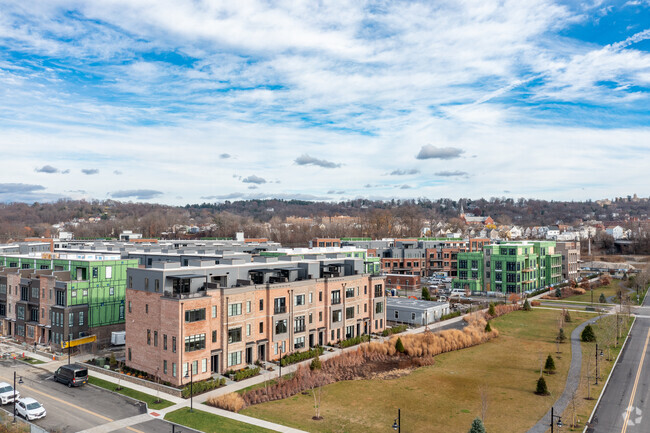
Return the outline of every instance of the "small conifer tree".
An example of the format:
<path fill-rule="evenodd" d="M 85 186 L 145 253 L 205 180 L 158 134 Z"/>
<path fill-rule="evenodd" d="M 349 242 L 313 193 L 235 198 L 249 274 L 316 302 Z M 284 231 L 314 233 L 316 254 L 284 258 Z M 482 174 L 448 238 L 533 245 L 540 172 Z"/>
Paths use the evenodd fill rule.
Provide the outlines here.
<path fill-rule="evenodd" d="M 321 362 L 318 355 L 311 361 L 310 365 L 310 369 L 313 370 L 320 370 L 322 366 Z"/>
<path fill-rule="evenodd" d="M 566 336 L 563 328 L 560 328 L 558 334 L 556 338 L 558 342 L 563 343 L 566 339 L 567 338 Z"/>
<path fill-rule="evenodd" d="M 489 320 L 486 324 L 485 328 L 485 332 L 488 333 L 492 332 L 491 326 Z"/>
<path fill-rule="evenodd" d="M 476 417 L 473 421 L 470 429 L 468 433 L 486 433 L 486 431 L 483 423 L 480 418 Z"/>
<path fill-rule="evenodd" d="M 605 293 L 601 293 L 600 297 L 599 298 L 599 302 L 602 303 L 606 303 L 606 298 L 604 294 Z"/>
<path fill-rule="evenodd" d="M 526 299 L 523 305 L 523 310 L 526 311 L 531 311 L 531 306 L 528 300 L 529 299 Z"/>
<path fill-rule="evenodd" d="M 544 368 L 547 373 L 547 374 L 551 374 L 555 373 L 556 367 L 553 359 L 551 355 L 549 354 L 546 360 L 545 366 Z"/>
<path fill-rule="evenodd" d="M 584 342 L 594 342 L 596 341 L 596 337 L 594 333 L 593 329 L 588 323 L 584 329 L 581 334 L 581 341 Z"/>
<path fill-rule="evenodd" d="M 572 322 L 572 319 L 569 311 L 567 310 L 565 310 L 565 314 L 564 321 L 568 323 Z"/>
<path fill-rule="evenodd" d="M 397 351 L 400 353 L 404 353 L 405 351 L 405 349 L 403 344 L 401 338 L 398 337 L 397 341 L 395 346 Z"/>
<path fill-rule="evenodd" d="M 495 307 L 493 303 L 490 303 L 489 306 L 488 310 L 488 314 L 491 316 L 495 316 L 496 315 L 495 311 Z"/>
<path fill-rule="evenodd" d="M 537 382 L 537 385 L 535 393 L 538 395 L 549 395 L 549 393 L 546 382 L 544 378 L 545 377 L 540 377 Z"/>

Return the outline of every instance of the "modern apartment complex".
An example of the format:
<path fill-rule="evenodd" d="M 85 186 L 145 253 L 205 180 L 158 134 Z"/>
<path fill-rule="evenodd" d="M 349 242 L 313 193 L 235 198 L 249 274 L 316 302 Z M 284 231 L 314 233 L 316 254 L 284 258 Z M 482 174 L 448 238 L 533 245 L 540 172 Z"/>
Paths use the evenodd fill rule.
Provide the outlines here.
<path fill-rule="evenodd" d="M 554 241 L 523 241 L 489 245 L 484 245 L 482 251 L 458 253 L 458 277 L 453 279 L 453 287 L 473 291 L 495 291 L 505 293 L 526 293 L 562 281 L 562 255 L 555 252 L 556 245 Z"/>
<path fill-rule="evenodd" d="M 559 242 L 556 242 L 556 252 L 562 255 L 562 280 L 573 280 L 577 279 L 579 275 L 578 268 L 578 263 L 580 259 L 580 241 L 575 241 Z"/>
<path fill-rule="evenodd" d="M 154 262 L 151 268 L 128 269 L 126 328 L 126 362 L 128 366 L 151 373 L 175 385 L 189 383 L 187 373 L 190 367 L 195 381 L 205 379 L 216 373 L 239 369 L 258 360 L 276 360 L 289 353 L 365 334 L 383 331 L 386 321 L 385 312 L 384 277 L 364 273 L 364 260 L 337 255 L 332 257 L 306 256 L 256 257 L 252 263 L 239 259 L 217 265 L 210 261 L 195 261 L 186 266 L 175 263 Z"/>
<path fill-rule="evenodd" d="M 271 257 L 294 256 L 303 258 L 306 256 L 323 255 L 326 257 L 334 257 L 341 255 L 350 258 L 358 258 L 364 260 L 364 272 L 371 274 L 377 274 L 381 272 L 381 262 L 379 257 L 370 257 L 366 249 L 349 246 L 340 247 L 339 245 L 334 247 L 321 247 L 299 248 L 279 248 L 274 251 L 261 252 L 260 255 L 264 257 Z"/>
<path fill-rule="evenodd" d="M 73 339 L 91 332 L 96 333 L 100 344 L 110 340 L 110 332 L 124 329 L 126 273 L 127 267 L 138 267 L 137 260 L 120 259 L 120 255 L 55 253 L 41 252 L 24 255 L 10 255 L 0 256 L 0 266 L 3 270 L 0 280 L 0 317 L 4 317 L 3 334 L 26 338 L 44 344 L 58 344 L 67 339 L 69 333 Z M 38 334 L 32 335 L 30 326 L 47 327 Z M 3 301 L 2 294 L 7 295 Z"/>

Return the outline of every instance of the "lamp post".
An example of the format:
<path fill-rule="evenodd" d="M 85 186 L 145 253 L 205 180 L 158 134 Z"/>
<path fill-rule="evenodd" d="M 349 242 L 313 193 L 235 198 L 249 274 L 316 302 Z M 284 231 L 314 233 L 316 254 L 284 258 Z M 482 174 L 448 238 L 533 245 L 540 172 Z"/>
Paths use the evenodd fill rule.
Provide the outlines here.
<path fill-rule="evenodd" d="M 401 433 L 401 411 L 398 407 L 398 416 L 394 421 L 393 425 L 392 426 L 394 430 L 398 431 L 398 433 Z"/>
<path fill-rule="evenodd" d="M 190 408 L 190 412 L 193 412 L 193 368 L 192 363 L 188 363 L 189 371 L 186 373 L 185 378 L 190 378 L 190 401 L 191 403 Z"/>
<path fill-rule="evenodd" d="M 558 419 L 556 424 L 558 428 L 564 427 L 563 426 L 563 422 L 562 424 L 561 416 L 557 415 L 554 415 L 554 407 L 552 407 L 551 410 L 551 421 L 550 425 L 551 429 L 551 433 L 555 432 L 554 431 L 554 419 L 556 418 Z"/>
<path fill-rule="evenodd" d="M 598 350 L 598 345 L 596 342 L 596 350 L 595 354 L 596 362 L 596 385 L 598 385 L 598 376 L 599 378 L 598 369 L 598 359 L 599 355 Z M 603 355 L 603 351 L 601 349 L 600 353 L 600 357 L 604 356 Z"/>
<path fill-rule="evenodd" d="M 17 374 L 15 370 L 14 372 L 13 385 L 13 421 L 15 424 L 16 420 L 16 380 Z M 19 380 L 18 382 L 19 384 L 23 384 L 22 376 L 18 376 Z"/>

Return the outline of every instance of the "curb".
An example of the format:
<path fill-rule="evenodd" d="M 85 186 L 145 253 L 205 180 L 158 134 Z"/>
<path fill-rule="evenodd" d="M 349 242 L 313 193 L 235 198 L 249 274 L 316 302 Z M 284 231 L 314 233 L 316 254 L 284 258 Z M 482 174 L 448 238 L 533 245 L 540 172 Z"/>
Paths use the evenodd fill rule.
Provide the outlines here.
<path fill-rule="evenodd" d="M 587 422 L 583 431 L 583 433 L 586 433 L 588 428 L 599 405 L 601 399 L 604 393 L 616 367 L 618 363 L 620 357 L 623 352 L 628 340 L 635 322 L 637 321 L 635 316 L 629 331 L 616 359 L 613 367 L 609 374 L 607 379 L 602 389 L 598 399 Z"/>

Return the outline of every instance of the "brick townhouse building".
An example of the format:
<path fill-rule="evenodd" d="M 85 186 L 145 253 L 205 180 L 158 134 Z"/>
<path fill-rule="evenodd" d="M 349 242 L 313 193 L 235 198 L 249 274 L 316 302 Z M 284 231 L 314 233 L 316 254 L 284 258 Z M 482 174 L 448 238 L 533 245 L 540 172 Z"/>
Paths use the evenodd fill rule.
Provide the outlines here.
<path fill-rule="evenodd" d="M 130 367 L 151 373 L 175 385 L 187 384 L 190 379 L 185 377 L 191 367 L 194 380 L 203 380 L 216 373 L 240 369 L 258 360 L 274 361 L 287 354 L 361 335 L 383 331 L 385 323 L 384 277 L 364 273 L 364 261 L 358 258 L 313 256 L 287 257 L 256 257 L 253 263 L 235 259 L 217 265 L 213 262 L 195 261 L 186 266 L 175 263 L 154 263 L 152 267 L 128 269 L 126 328 L 126 364 Z"/>

